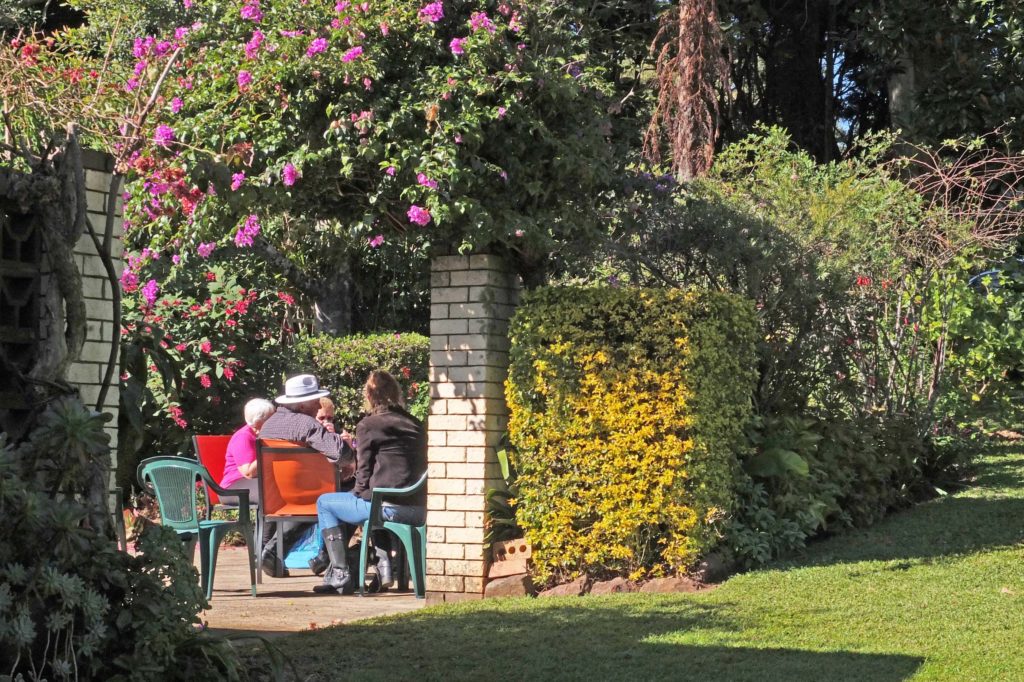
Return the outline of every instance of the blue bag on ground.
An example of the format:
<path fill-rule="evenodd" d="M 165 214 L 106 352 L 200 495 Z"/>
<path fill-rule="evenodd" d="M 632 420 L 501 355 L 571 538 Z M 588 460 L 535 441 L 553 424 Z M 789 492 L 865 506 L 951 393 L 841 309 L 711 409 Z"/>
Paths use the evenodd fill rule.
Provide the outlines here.
<path fill-rule="evenodd" d="M 311 524 L 287 550 L 284 566 L 289 569 L 308 569 L 308 562 L 319 553 L 323 543 L 318 524 Z"/>

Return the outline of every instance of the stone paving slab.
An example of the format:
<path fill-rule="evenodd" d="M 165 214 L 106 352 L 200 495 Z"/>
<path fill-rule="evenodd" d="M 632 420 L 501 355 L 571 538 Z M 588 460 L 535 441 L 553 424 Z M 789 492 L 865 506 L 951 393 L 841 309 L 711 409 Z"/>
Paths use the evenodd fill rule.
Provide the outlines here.
<path fill-rule="evenodd" d="M 290 570 L 290 577 L 277 579 L 263 576 L 263 583 L 257 585 L 257 597 L 251 597 L 245 548 L 222 547 L 219 552 L 211 608 L 200 615 L 211 630 L 219 632 L 248 632 L 272 636 L 379 616 L 410 612 L 425 606 L 425 600 L 416 598 L 412 592 L 397 593 L 391 592 L 365 596 L 317 595 L 311 589 L 323 580 L 307 570 Z M 198 550 L 195 557 L 198 569 Z"/>

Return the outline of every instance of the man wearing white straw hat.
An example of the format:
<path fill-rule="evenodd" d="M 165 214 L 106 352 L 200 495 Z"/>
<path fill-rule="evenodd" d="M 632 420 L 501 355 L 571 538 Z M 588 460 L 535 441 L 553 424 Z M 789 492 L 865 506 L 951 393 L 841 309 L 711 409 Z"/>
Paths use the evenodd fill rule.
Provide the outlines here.
<path fill-rule="evenodd" d="M 286 379 L 284 394 L 274 399 L 279 408 L 262 426 L 259 436 L 264 439 L 279 439 L 303 444 L 320 452 L 329 460 L 337 464 L 343 481 L 349 479 L 355 474 L 355 453 L 351 445 L 351 435 L 346 432 L 339 434 L 328 431 L 316 418 L 321 405 L 320 398 L 328 396 L 330 391 L 321 389 L 317 377 L 310 374 L 302 374 Z M 273 534 L 268 523 L 264 529 L 262 541 L 263 548 L 262 565 L 264 571 L 271 575 L 284 575 L 283 563 L 274 550 Z"/>

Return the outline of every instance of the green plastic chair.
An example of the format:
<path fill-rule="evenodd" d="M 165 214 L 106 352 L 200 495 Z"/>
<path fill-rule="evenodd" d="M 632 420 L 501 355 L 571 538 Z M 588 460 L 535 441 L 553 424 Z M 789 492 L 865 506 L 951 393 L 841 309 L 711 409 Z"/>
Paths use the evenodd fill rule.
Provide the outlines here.
<path fill-rule="evenodd" d="M 426 548 L 426 525 L 416 526 L 385 520 L 382 515 L 382 508 L 385 496 L 390 501 L 415 495 L 425 488 L 428 474 L 424 473 L 416 483 L 406 488 L 376 488 L 372 490 L 371 505 L 369 517 L 364 523 L 360 554 L 360 576 L 366 576 L 368 545 L 372 531 L 382 529 L 389 531 L 399 538 L 402 543 L 412 575 L 416 598 L 425 598 Z M 365 597 L 365 579 L 360 584 L 360 595 Z"/>
<path fill-rule="evenodd" d="M 214 481 L 205 467 L 191 459 L 169 456 L 146 458 L 138 465 L 137 478 L 142 487 L 154 494 L 158 503 L 162 524 L 173 529 L 189 543 L 189 555 L 194 556 L 194 547 L 197 541 L 200 548 L 201 570 L 201 584 L 207 599 L 211 599 L 219 545 L 229 531 L 238 530 L 244 540 L 248 554 L 252 596 L 256 597 L 256 566 L 253 548 L 253 531 L 249 516 L 248 490 L 224 490 Z M 222 497 L 229 496 L 239 497 L 239 517 L 238 521 L 205 519 L 199 514 L 197 500 L 197 481 L 201 481 Z"/>

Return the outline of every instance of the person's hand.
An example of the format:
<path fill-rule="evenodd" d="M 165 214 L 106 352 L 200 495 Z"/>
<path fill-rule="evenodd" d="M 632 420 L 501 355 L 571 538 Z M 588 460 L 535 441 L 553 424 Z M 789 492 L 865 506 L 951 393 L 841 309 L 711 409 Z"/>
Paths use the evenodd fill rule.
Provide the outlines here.
<path fill-rule="evenodd" d="M 335 433 L 336 431 L 334 423 L 329 421 L 327 422 L 322 422 L 324 427 L 327 431 L 331 433 Z"/>
<path fill-rule="evenodd" d="M 238 469 L 240 474 L 247 479 L 251 479 L 255 476 L 257 468 L 257 462 L 253 460 L 253 462 L 246 464 L 239 465 Z"/>
<path fill-rule="evenodd" d="M 340 436 L 347 446 L 354 448 L 354 439 L 352 434 L 344 430 L 343 430 Z"/>

